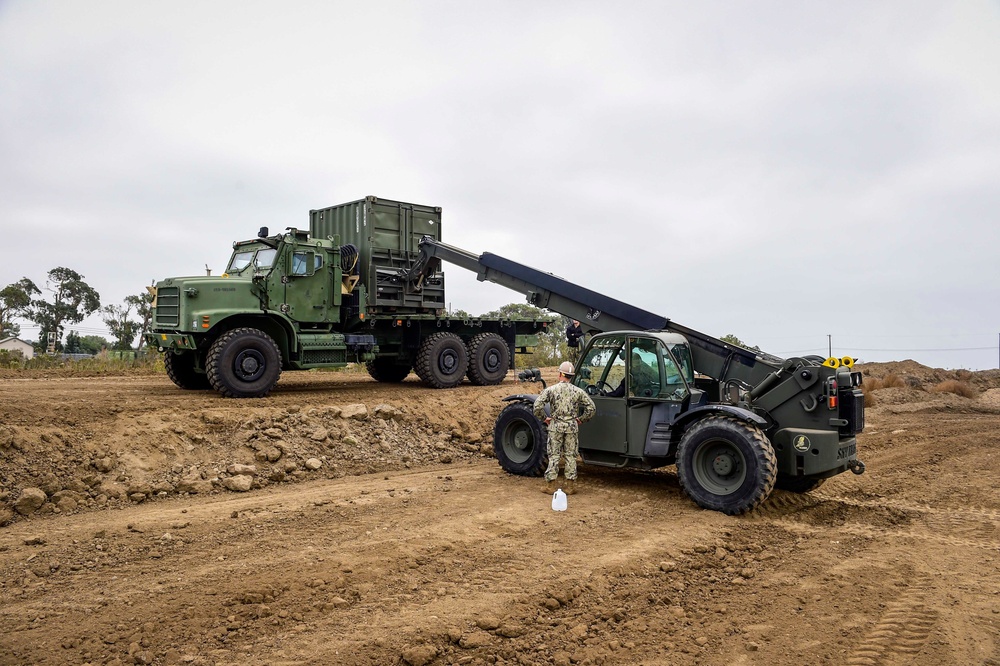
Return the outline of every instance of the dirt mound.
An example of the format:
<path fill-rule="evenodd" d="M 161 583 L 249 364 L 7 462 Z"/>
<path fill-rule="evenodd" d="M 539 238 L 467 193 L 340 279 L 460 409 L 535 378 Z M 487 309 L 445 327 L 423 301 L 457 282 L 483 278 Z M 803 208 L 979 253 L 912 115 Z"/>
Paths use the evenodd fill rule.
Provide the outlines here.
<path fill-rule="evenodd" d="M 1000 387 L 1000 370 L 973 371 L 963 370 L 948 370 L 927 367 L 911 360 L 897 362 L 861 364 L 855 367 L 862 372 L 864 381 L 862 388 L 866 393 L 869 407 L 909 412 L 934 411 L 977 412 L 994 413 L 999 409 L 997 392 Z"/>
<path fill-rule="evenodd" d="M 447 464 L 492 455 L 492 426 L 505 394 L 520 392 L 515 383 L 485 391 L 469 385 L 453 391 L 428 390 L 413 380 L 397 385 L 381 385 L 364 375 L 318 373 L 291 373 L 282 380 L 274 397 L 263 400 L 226 400 L 209 391 L 179 391 L 163 376 L 9 381 L 5 385 L 8 397 L 0 408 L 0 502 L 14 503 L 28 487 L 44 494 L 0 515 L 0 524 L 20 513 L 65 513 L 171 496 L 257 489 L 272 484 L 320 477 L 333 478 L 435 464 Z"/>

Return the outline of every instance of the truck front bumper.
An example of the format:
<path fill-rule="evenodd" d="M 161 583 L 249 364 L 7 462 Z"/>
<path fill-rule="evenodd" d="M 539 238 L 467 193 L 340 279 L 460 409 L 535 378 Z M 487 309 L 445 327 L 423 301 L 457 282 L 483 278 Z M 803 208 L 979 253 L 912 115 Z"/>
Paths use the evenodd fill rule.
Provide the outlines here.
<path fill-rule="evenodd" d="M 146 333 L 145 338 L 147 346 L 156 348 L 162 352 L 170 350 L 180 351 L 193 350 L 197 349 L 197 340 L 194 335 L 181 333 L 157 333 Z"/>

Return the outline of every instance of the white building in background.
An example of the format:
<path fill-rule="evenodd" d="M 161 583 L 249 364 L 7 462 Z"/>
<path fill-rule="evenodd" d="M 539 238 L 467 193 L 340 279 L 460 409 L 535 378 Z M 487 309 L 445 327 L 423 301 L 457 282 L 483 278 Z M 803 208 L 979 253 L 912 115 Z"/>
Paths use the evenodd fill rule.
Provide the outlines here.
<path fill-rule="evenodd" d="M 33 358 L 34 352 L 33 346 L 29 343 L 14 337 L 10 337 L 0 340 L 0 349 L 11 351 L 20 351 L 23 355 L 25 359 L 29 359 Z"/>

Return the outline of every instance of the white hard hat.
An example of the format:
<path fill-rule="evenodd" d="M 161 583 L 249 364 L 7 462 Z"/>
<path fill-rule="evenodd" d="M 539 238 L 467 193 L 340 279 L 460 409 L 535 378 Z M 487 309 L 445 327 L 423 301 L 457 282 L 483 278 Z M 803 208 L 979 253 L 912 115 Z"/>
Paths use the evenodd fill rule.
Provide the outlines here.
<path fill-rule="evenodd" d="M 568 376 L 574 375 L 574 367 L 572 363 L 568 361 L 564 361 L 559 367 L 559 373 Z"/>

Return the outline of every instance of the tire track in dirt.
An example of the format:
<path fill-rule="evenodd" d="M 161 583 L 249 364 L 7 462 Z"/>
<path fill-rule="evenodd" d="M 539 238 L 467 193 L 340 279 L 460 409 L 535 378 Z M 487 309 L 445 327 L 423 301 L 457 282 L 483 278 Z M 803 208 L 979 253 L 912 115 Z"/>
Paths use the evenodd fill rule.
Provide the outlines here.
<path fill-rule="evenodd" d="M 902 596 L 890 604 L 875 626 L 850 652 L 846 661 L 847 666 L 878 666 L 903 665 L 921 650 L 938 622 L 939 612 L 927 604 L 927 598 L 933 591 L 930 581 L 925 575 L 915 581 Z"/>
<path fill-rule="evenodd" d="M 939 542 L 950 546 L 1000 551 L 1000 511 L 981 507 L 973 507 L 963 510 L 941 510 L 929 505 L 895 500 L 862 500 L 829 492 L 818 491 L 808 494 L 774 493 L 768 501 L 749 515 L 748 519 L 775 521 L 795 531 L 820 533 L 829 529 L 831 522 L 841 531 L 860 536 L 872 536 L 919 539 Z"/>

